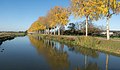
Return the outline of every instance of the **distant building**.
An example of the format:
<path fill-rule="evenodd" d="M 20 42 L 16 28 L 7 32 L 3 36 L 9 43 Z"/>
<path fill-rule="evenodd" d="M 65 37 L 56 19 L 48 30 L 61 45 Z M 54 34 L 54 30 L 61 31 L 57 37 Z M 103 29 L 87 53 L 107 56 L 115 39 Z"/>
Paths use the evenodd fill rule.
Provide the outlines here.
<path fill-rule="evenodd" d="M 109 32 L 110 36 L 120 36 L 120 31 L 109 30 L 111 31 Z M 102 31 L 100 34 L 102 35 L 106 35 L 108 33 L 106 31 Z"/>
<path fill-rule="evenodd" d="M 104 31 L 99 34 L 105 35 L 108 33 Z M 110 36 L 111 35 L 115 34 L 113 32 L 109 32 Z"/>

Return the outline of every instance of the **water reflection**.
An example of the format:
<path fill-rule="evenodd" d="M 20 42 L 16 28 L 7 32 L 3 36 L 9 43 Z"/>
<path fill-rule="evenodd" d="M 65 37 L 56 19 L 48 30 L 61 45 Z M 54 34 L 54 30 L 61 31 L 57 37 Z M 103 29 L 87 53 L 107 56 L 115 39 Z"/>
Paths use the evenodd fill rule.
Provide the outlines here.
<path fill-rule="evenodd" d="M 3 52 L 5 50 L 1 48 L 0 47 L 0 52 Z"/>
<path fill-rule="evenodd" d="M 46 57 L 47 60 L 52 69 L 53 70 L 68 70 L 69 64 L 68 60 L 67 59 L 67 53 L 66 52 L 62 52 L 60 47 L 58 48 L 54 46 L 57 45 L 53 42 L 48 40 L 41 40 L 41 38 L 39 37 L 34 37 L 30 36 L 29 38 L 31 42 L 36 48 L 39 54 L 45 55 L 43 56 Z"/>
<path fill-rule="evenodd" d="M 106 70 L 108 70 L 108 66 L 109 60 L 109 55 L 107 53 L 106 58 Z"/>
<path fill-rule="evenodd" d="M 3 52 L 4 50 L 5 49 L 0 46 L 0 52 Z M 2 45 L 2 41 L 0 44 L 1 45 Z"/>
<path fill-rule="evenodd" d="M 61 43 L 54 41 L 49 40 L 45 40 L 38 36 L 32 35 L 28 37 L 29 36 L 23 37 L 19 37 L 11 41 L 8 41 L 4 43 L 0 46 L 0 70 L 120 70 L 120 66 L 117 65 L 120 65 L 120 57 L 116 56 L 117 55 L 112 55 L 105 53 L 103 53 L 89 49 L 79 47 L 75 46 L 69 46 L 62 43 Z"/>
<path fill-rule="evenodd" d="M 74 51 L 78 52 L 84 55 L 89 56 L 96 58 L 98 58 L 99 55 L 97 51 L 85 48 L 77 47 L 78 46 L 74 47 Z M 73 48 L 73 47 L 72 46 L 72 48 Z"/>
<path fill-rule="evenodd" d="M 92 51 L 88 49 L 76 47 L 69 47 L 63 44 L 61 44 L 57 42 L 43 39 L 41 37 L 37 36 L 29 36 L 29 38 L 31 42 L 35 47 L 39 54 L 42 55 L 40 54 L 44 55 L 44 56 L 47 60 L 47 61 L 53 70 L 69 70 L 67 69 L 74 70 L 91 70 L 95 69 L 93 70 L 98 70 L 98 68 L 97 63 L 93 62 L 88 62 L 88 56 L 90 56 L 94 58 L 97 58 L 99 56 L 98 53 L 98 52 L 92 50 Z M 79 60 L 80 62 L 75 63 L 71 63 L 75 61 L 73 58 L 72 60 L 73 56 L 70 56 L 77 53 L 79 53 L 83 54 L 78 56 L 82 57 L 80 56 L 84 55 L 84 58 L 83 56 L 81 61 L 81 59 Z M 76 53 L 71 53 L 74 52 Z M 80 65 L 75 65 L 78 64 Z M 74 65 L 76 66 L 73 66 Z"/>
<path fill-rule="evenodd" d="M 2 41 L 0 41 L 0 46 L 2 43 Z"/>
<path fill-rule="evenodd" d="M 7 38 L 9 39 L 6 38 L 2 40 L 1 38 L 0 41 L 0 45 L 2 45 L 2 43 L 8 40 L 9 40 L 9 41 L 14 39 L 14 37 L 10 37 L 12 38 Z"/>
<path fill-rule="evenodd" d="M 14 39 L 14 37 L 9 38 L 7 40 L 7 38 L 3 40 L 1 38 L 0 42 L 0 52 L 3 53 L 5 49 L 3 48 L 5 47 L 1 47 L 1 46 L 3 43 L 4 42 L 8 40 L 9 41 Z"/>

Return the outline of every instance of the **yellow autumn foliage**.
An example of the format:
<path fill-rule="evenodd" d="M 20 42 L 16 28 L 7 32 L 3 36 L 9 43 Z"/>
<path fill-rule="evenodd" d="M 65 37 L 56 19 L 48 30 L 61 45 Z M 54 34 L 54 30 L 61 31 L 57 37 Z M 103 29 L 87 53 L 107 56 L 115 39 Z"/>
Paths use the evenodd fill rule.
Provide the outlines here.
<path fill-rule="evenodd" d="M 107 12 L 107 10 L 105 8 L 104 2 L 106 1 L 102 0 L 71 0 L 71 9 L 73 13 L 76 17 L 87 17 L 93 20 L 97 20 L 101 17 L 101 13 L 105 12 L 103 13 L 106 14 Z M 105 11 L 103 11 L 104 9 Z"/>
<path fill-rule="evenodd" d="M 66 25 L 68 22 L 69 15 L 70 15 L 68 10 L 66 8 L 58 7 L 60 6 L 56 6 L 50 10 L 49 14 L 52 15 L 51 20 L 50 19 L 51 23 L 52 26 L 59 24 L 62 25 Z"/>

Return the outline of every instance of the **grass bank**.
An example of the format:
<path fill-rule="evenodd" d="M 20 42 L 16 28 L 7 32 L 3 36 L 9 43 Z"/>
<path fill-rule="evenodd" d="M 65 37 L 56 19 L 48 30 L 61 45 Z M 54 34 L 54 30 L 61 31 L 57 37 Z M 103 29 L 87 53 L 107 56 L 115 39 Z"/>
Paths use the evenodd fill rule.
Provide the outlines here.
<path fill-rule="evenodd" d="M 60 36 L 54 35 L 56 36 L 52 35 L 38 35 L 45 39 L 55 40 L 56 41 L 67 44 L 67 45 L 76 46 L 84 48 L 87 48 L 95 50 L 104 52 L 117 55 L 120 55 L 120 41 L 112 39 L 108 41 L 108 40 L 96 37 L 87 36 L 89 37 L 81 36 L 66 36 L 62 35 Z"/>
<path fill-rule="evenodd" d="M 23 36 L 27 35 L 24 33 L 0 33 L 0 43 L 1 45 L 3 41 L 14 39 L 16 37 Z"/>

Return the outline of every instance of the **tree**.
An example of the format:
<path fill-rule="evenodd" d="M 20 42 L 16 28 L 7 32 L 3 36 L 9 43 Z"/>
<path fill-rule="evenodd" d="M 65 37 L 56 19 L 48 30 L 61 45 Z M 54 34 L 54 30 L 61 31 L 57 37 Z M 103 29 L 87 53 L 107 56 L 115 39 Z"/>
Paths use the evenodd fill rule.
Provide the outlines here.
<path fill-rule="evenodd" d="M 57 21 L 56 23 L 55 19 L 56 20 L 54 13 L 54 10 L 52 8 L 47 14 L 48 21 L 49 23 L 51 28 L 54 28 L 54 36 L 55 34 L 55 30 Z"/>
<path fill-rule="evenodd" d="M 73 23 L 69 23 L 69 24 L 68 28 L 72 31 L 76 30 L 75 29 L 75 24 Z"/>
<path fill-rule="evenodd" d="M 109 25 L 110 21 L 110 17 L 111 18 L 113 14 L 118 14 L 120 11 L 120 2 L 118 2 L 115 0 L 104 0 L 103 6 L 105 7 L 107 12 L 102 14 L 106 17 L 107 21 L 106 27 L 107 35 L 107 40 L 111 39 L 110 38 L 109 32 L 110 28 Z"/>
<path fill-rule="evenodd" d="M 98 0 L 100 1 L 96 0 L 71 0 L 71 8 L 72 12 L 75 16 L 76 17 L 85 17 L 86 19 L 86 37 L 88 34 L 88 21 L 89 19 L 94 20 L 98 20 L 101 16 L 102 11 L 100 10 L 103 10 L 102 4 L 103 2 L 102 1 L 104 0 Z M 104 9 L 106 10 L 105 7 Z M 104 12 L 105 14 L 105 11 Z"/>
<path fill-rule="evenodd" d="M 116 11 L 117 15 L 120 11 L 120 2 L 116 1 L 119 2 L 117 4 Z"/>
<path fill-rule="evenodd" d="M 39 19 L 34 22 L 30 27 L 28 30 L 28 32 L 33 32 L 37 31 L 38 33 L 39 30 L 43 30 L 47 27 L 43 25 L 44 21 L 44 17 L 39 17 Z"/>
<path fill-rule="evenodd" d="M 40 26 L 41 30 L 43 30 L 45 34 L 47 32 L 45 31 L 47 28 L 47 23 L 46 25 L 47 21 L 46 23 L 46 17 L 40 16 L 42 17 L 39 17 L 37 21 L 40 22 L 41 28 Z"/>
<path fill-rule="evenodd" d="M 52 24 L 56 25 L 58 28 L 58 35 L 60 35 L 60 27 L 66 25 L 67 24 L 69 20 L 68 20 L 70 12 L 69 14 L 69 12 L 66 8 L 58 7 L 60 6 L 56 6 L 49 11 L 52 12 L 52 19 L 55 21 L 52 21 Z"/>
<path fill-rule="evenodd" d="M 101 29 L 99 25 L 99 27 L 93 24 L 91 20 L 88 20 L 88 35 L 99 34 L 100 32 L 101 31 L 103 30 Z M 86 20 L 84 20 L 80 25 L 80 29 L 83 34 L 85 33 L 85 28 L 86 30 L 85 23 L 86 25 Z"/>
<path fill-rule="evenodd" d="M 73 35 L 73 33 L 74 35 L 76 30 L 75 29 L 75 24 L 73 23 L 69 23 L 69 26 L 67 28 L 70 30 L 66 30 L 65 33 L 68 32 L 67 34 Z"/>
<path fill-rule="evenodd" d="M 39 26 L 40 27 L 38 22 L 36 20 L 31 26 L 28 31 L 29 32 L 34 32 L 39 30 Z"/>
<path fill-rule="evenodd" d="M 45 31 L 46 34 L 49 34 L 50 30 L 48 29 L 50 29 L 50 25 L 49 20 L 47 16 L 44 17 L 43 18 L 42 16 L 41 21 L 45 27 L 46 30 Z"/>

